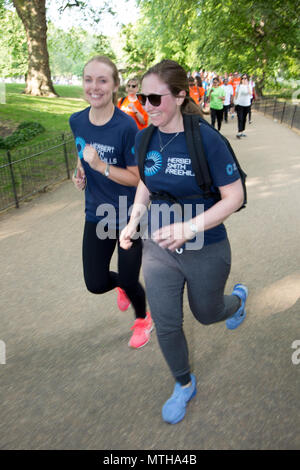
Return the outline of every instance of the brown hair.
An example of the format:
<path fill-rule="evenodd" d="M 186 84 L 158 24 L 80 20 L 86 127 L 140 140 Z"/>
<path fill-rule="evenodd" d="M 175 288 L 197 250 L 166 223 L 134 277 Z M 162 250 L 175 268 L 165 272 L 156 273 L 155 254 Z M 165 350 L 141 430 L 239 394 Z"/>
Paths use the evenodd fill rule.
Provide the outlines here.
<path fill-rule="evenodd" d="M 84 72 L 87 65 L 94 61 L 108 65 L 111 69 L 112 71 L 112 75 L 114 83 L 115 86 L 119 86 L 120 84 L 119 72 L 115 64 L 112 60 L 105 56 L 98 55 L 93 57 L 84 65 L 83 72 L 84 76 Z M 117 100 L 117 94 L 115 91 L 113 94 L 113 102 L 116 106 Z"/>
<path fill-rule="evenodd" d="M 153 74 L 158 76 L 160 80 L 164 82 L 168 87 L 173 96 L 178 97 L 179 92 L 183 90 L 186 92 L 186 96 L 181 106 L 181 113 L 188 114 L 197 114 L 202 115 L 201 109 L 195 103 L 189 95 L 189 84 L 186 71 L 176 62 L 172 60 L 166 59 L 153 66 L 144 74 L 143 79 L 147 76 Z"/>

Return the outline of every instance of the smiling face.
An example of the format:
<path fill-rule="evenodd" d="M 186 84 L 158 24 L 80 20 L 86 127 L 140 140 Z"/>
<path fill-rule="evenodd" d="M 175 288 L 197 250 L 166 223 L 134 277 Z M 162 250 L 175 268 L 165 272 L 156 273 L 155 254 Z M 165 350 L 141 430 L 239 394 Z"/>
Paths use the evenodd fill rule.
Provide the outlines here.
<path fill-rule="evenodd" d="M 128 95 L 135 96 L 138 91 L 138 82 L 135 80 L 129 80 L 129 81 L 126 87 L 126 92 L 127 90 Z"/>
<path fill-rule="evenodd" d="M 83 79 L 83 85 L 84 97 L 91 106 L 95 108 L 104 108 L 111 105 L 113 98 L 113 93 L 117 91 L 118 86 L 114 81 L 112 68 L 107 64 L 95 60 L 87 64 L 84 70 Z"/>
<path fill-rule="evenodd" d="M 147 99 L 144 107 L 150 118 L 152 123 L 163 131 L 168 132 L 175 132 L 179 130 L 178 125 L 182 123 L 182 117 L 180 109 L 181 105 L 184 101 L 185 91 L 181 91 L 177 97 L 173 96 L 170 91 L 167 84 L 162 81 L 156 74 L 150 74 L 145 76 L 142 83 L 142 94 L 147 95 L 156 94 L 165 96 L 161 96 L 161 102 L 159 106 L 155 106 L 151 105 L 148 99 Z"/>

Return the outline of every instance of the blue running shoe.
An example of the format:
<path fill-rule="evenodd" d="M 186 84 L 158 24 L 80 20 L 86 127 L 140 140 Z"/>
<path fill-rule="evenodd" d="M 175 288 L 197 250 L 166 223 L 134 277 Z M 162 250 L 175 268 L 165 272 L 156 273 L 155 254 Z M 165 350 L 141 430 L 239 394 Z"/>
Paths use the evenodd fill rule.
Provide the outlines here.
<path fill-rule="evenodd" d="M 182 420 L 185 416 L 187 403 L 196 395 L 197 391 L 196 378 L 192 373 L 191 375 L 191 384 L 188 388 L 184 388 L 177 382 L 176 382 L 172 396 L 167 400 L 162 409 L 162 416 L 164 421 L 171 424 L 175 424 Z"/>
<path fill-rule="evenodd" d="M 248 290 L 246 286 L 242 284 L 236 284 L 233 290 L 232 295 L 235 295 L 241 299 L 241 305 L 237 311 L 231 317 L 226 320 L 226 327 L 231 330 L 236 329 L 244 320 L 246 316 L 246 313 L 245 306 L 248 295 Z"/>

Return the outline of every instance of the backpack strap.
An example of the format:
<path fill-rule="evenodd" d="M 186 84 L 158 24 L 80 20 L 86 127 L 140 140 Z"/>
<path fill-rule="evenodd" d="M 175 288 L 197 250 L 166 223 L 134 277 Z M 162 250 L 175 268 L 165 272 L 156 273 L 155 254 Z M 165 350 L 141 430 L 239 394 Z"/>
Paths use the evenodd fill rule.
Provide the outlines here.
<path fill-rule="evenodd" d="M 238 209 L 235 211 L 237 212 L 246 207 L 247 201 L 247 192 L 246 181 L 247 175 L 242 169 L 234 151 L 228 139 L 222 134 L 213 127 L 206 121 L 204 120 L 200 117 L 199 122 L 204 124 L 210 127 L 213 131 L 219 135 L 225 144 L 227 148 L 231 154 L 240 176 L 242 185 L 243 186 L 244 200 L 242 206 Z"/>
<path fill-rule="evenodd" d="M 231 153 L 235 163 L 240 175 L 241 181 L 243 187 L 244 199 L 242 206 L 238 209 L 235 211 L 237 212 L 246 207 L 247 201 L 247 194 L 246 181 L 247 175 L 243 170 L 240 165 L 238 160 L 228 140 L 224 138 L 224 140 L 228 148 Z"/>
<path fill-rule="evenodd" d="M 124 101 L 126 97 L 121 97 L 118 101 L 118 107 L 120 108 Z"/>
<path fill-rule="evenodd" d="M 185 131 L 187 145 L 189 153 L 191 160 L 192 166 L 198 186 L 203 190 L 204 196 L 206 198 L 211 197 L 216 195 L 211 191 L 212 181 L 206 157 L 204 151 L 203 144 L 199 127 L 200 123 L 200 116 L 194 115 L 183 114 L 184 131 Z"/>
<path fill-rule="evenodd" d="M 145 183 L 145 179 L 144 170 L 145 160 L 150 140 L 155 129 L 155 126 L 151 124 L 146 128 L 143 131 L 140 141 L 139 147 L 137 152 L 138 158 L 138 166 L 141 180 Z"/>

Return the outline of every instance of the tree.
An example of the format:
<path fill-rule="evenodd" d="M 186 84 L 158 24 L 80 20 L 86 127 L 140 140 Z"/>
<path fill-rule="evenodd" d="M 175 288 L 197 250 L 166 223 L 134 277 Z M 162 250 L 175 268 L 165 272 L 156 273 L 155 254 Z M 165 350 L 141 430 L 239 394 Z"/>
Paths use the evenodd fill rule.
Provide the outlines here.
<path fill-rule="evenodd" d="M 123 51 L 125 56 L 126 68 L 126 74 L 130 75 L 134 73 L 138 75 L 147 69 L 155 59 L 155 42 L 151 36 L 151 31 L 148 35 L 147 27 L 145 23 L 140 23 L 138 28 L 134 28 L 132 24 L 129 24 L 123 27 L 121 34 L 125 41 L 123 47 Z"/>
<path fill-rule="evenodd" d="M 47 46 L 47 32 L 45 0 L 13 0 L 13 3 L 22 22 L 26 33 L 28 49 L 28 68 L 26 80 L 26 86 L 25 93 L 36 96 L 57 96 L 52 83 L 49 62 L 49 58 Z"/>
<path fill-rule="evenodd" d="M 2 77 L 26 75 L 27 67 L 27 45 L 25 33 L 21 21 L 15 11 L 13 11 L 6 9 L 0 9 L 0 76 Z"/>
<path fill-rule="evenodd" d="M 275 77 L 280 68 L 285 68 L 288 73 L 295 73 L 290 66 L 299 56 L 299 30 L 300 4 L 299 0 L 286 0 L 283 5 L 281 1 L 277 0 L 270 2 L 263 0 L 234 0 L 204 0 L 197 2 L 199 10 L 196 25 L 200 33 L 198 43 L 198 52 L 205 65 L 219 71 L 236 71 L 247 72 L 256 76 L 256 86 L 262 91 L 266 80 Z M 298 75 L 299 73 L 299 60 L 298 62 Z"/>
<path fill-rule="evenodd" d="M 81 76 L 84 65 L 90 57 L 100 54 L 107 55 L 114 61 L 115 57 L 108 40 L 105 36 L 92 34 L 81 28 L 73 27 L 67 31 L 57 28 L 52 22 L 48 22 L 48 48 L 50 60 L 50 65 L 53 76 L 58 76 L 71 77 L 74 75 Z"/>
<path fill-rule="evenodd" d="M 28 69 L 26 79 L 26 88 L 25 93 L 37 96 L 57 96 L 52 83 L 49 62 L 49 57 L 47 44 L 46 0 L 11 0 L 23 24 L 26 33 L 28 50 Z M 66 0 L 57 1 L 60 10 L 62 11 L 68 8 L 78 7 L 80 10 L 87 8 L 88 2 L 79 0 L 68 1 Z M 102 2 L 102 6 L 96 11 L 89 7 L 93 19 L 98 22 L 102 11 L 105 7 L 110 11 L 105 2 Z M 8 2 L 10 0 L 0 0 L 0 7 L 5 1 Z"/>
<path fill-rule="evenodd" d="M 137 0 L 140 7 L 140 20 L 132 33 L 137 33 L 141 24 L 146 24 L 144 35 L 151 39 L 151 48 L 155 56 L 155 61 L 165 58 L 171 58 L 177 61 L 187 69 L 193 70 L 201 68 L 205 68 L 219 72 L 241 71 L 256 75 L 258 88 L 262 89 L 266 80 L 275 77 L 279 70 L 284 70 L 285 75 L 293 77 L 299 76 L 300 68 L 299 62 L 300 0 L 294 0 L 274 0 L 270 2 L 262 0 L 197 0 Z M 138 34 L 135 49 L 143 45 L 143 40 Z"/>
<path fill-rule="evenodd" d="M 187 67 L 189 58 L 188 49 L 197 34 L 192 25 L 195 19 L 196 13 L 192 0 L 138 0 L 138 4 L 140 8 L 140 17 L 134 30 L 128 33 L 136 34 L 135 43 L 136 56 L 147 53 L 148 58 L 152 57 L 152 62 L 166 58 L 171 58 L 177 61 L 183 66 Z M 130 41 L 127 40 L 127 44 L 131 42 L 130 35 L 126 34 Z M 131 59 L 135 58 L 134 54 Z"/>

